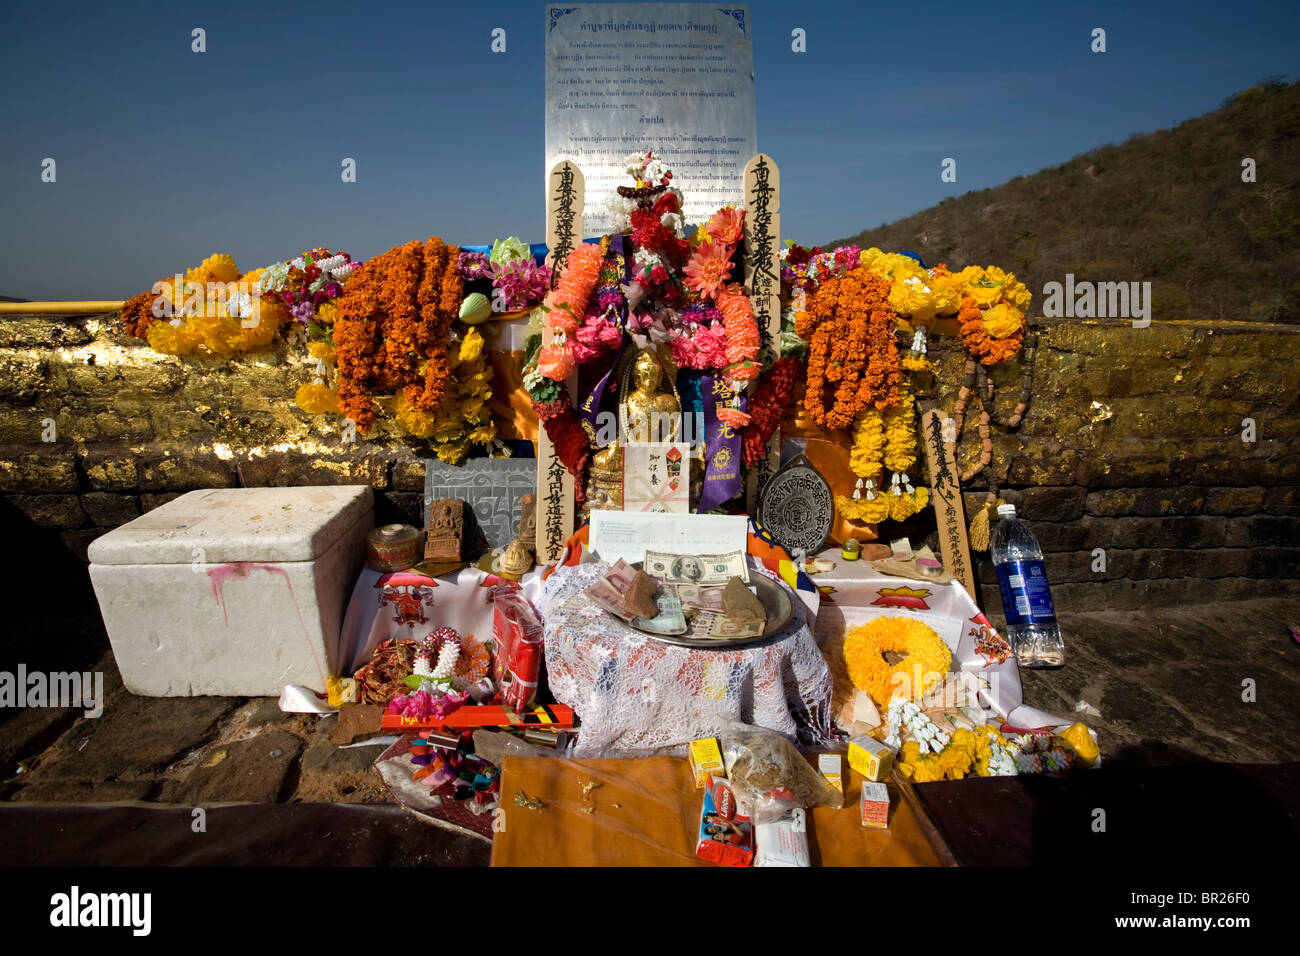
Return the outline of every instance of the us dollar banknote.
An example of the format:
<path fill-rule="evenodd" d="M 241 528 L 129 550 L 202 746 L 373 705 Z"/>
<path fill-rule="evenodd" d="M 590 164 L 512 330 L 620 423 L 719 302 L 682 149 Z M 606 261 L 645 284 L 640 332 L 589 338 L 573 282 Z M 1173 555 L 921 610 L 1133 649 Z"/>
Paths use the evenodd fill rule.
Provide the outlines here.
<path fill-rule="evenodd" d="M 687 554 L 676 554 L 647 550 L 643 567 L 646 573 L 667 583 L 710 587 L 722 586 L 732 577 L 738 577 L 748 584 L 749 578 L 745 555 L 741 550 L 711 555 Z"/>

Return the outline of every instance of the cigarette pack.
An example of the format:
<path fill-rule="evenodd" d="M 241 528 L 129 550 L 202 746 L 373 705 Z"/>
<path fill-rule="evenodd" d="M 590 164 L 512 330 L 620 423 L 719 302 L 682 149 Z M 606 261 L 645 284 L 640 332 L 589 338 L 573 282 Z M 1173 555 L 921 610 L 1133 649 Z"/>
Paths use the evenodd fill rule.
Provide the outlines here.
<path fill-rule="evenodd" d="M 849 765 L 868 781 L 880 781 L 889 773 L 894 761 L 894 753 L 888 746 L 869 737 L 861 736 L 853 738 L 849 741 L 848 756 Z"/>
<path fill-rule="evenodd" d="M 888 828 L 888 820 L 890 803 L 888 791 L 886 784 L 879 782 L 864 781 L 862 785 L 861 800 L 861 822 L 864 827 L 883 829 Z"/>
<path fill-rule="evenodd" d="M 727 781 L 716 777 L 710 777 L 704 795 L 696 854 L 701 859 L 718 864 L 741 867 L 749 866 L 754 857 L 754 837 L 752 821 L 747 817 L 738 815 L 735 795 Z"/>
<path fill-rule="evenodd" d="M 692 740 L 689 745 L 689 758 L 697 789 L 703 789 L 707 784 L 710 776 L 725 777 L 725 764 L 720 751 L 718 740 L 713 737 Z"/>

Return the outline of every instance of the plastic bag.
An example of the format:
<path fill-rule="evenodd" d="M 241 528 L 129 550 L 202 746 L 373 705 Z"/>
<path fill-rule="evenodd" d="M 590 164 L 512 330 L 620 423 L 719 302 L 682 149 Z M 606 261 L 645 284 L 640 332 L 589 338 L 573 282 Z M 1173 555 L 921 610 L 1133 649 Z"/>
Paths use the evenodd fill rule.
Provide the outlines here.
<path fill-rule="evenodd" d="M 734 790 L 743 812 L 758 824 L 775 823 L 789 811 L 817 806 L 843 807 L 843 795 L 813 768 L 788 740 L 776 732 L 732 721 L 719 733 L 728 779 Z"/>

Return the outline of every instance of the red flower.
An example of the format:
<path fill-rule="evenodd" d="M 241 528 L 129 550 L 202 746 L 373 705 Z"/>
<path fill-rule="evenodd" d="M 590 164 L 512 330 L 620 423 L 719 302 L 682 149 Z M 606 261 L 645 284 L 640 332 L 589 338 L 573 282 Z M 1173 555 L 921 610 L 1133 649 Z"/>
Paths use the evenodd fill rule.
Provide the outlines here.
<path fill-rule="evenodd" d="M 784 409 L 790 403 L 801 364 L 791 357 L 780 358 L 763 376 L 750 402 L 750 424 L 742 431 L 743 459 L 746 464 L 751 466 L 766 454 L 766 444 L 779 422 Z"/>
<path fill-rule="evenodd" d="M 588 437 L 567 397 L 568 393 L 556 402 L 534 405 L 559 458 L 575 479 L 575 494 L 578 502 L 585 500 L 585 473 L 590 453 L 590 446 Z"/>

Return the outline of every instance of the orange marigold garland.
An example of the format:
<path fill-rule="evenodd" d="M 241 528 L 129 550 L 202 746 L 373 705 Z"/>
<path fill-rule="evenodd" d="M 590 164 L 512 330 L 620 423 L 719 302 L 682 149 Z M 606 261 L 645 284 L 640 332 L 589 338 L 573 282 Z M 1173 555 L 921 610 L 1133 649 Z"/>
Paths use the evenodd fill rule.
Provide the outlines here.
<path fill-rule="evenodd" d="M 963 341 L 968 351 L 984 365 L 992 366 L 1011 359 L 1019 352 L 1024 338 L 1023 326 L 1011 335 L 1001 339 L 996 339 L 989 336 L 982 320 L 982 312 L 975 298 L 970 296 L 964 296 L 957 316 Z"/>
<path fill-rule="evenodd" d="M 377 412 L 370 396 L 390 394 L 400 389 L 406 405 L 421 412 L 434 412 L 442 401 L 449 382 L 448 349 L 452 320 L 457 316 L 464 285 L 458 269 L 459 249 L 434 237 L 424 242 L 414 241 L 387 251 L 356 270 L 338 301 L 334 335 L 338 364 L 339 409 L 365 431 L 373 424 Z"/>
<path fill-rule="evenodd" d="M 416 376 L 422 349 L 418 341 L 420 312 L 418 301 L 423 260 L 421 243 L 414 241 L 392 249 L 382 280 L 379 296 L 379 302 L 385 316 L 382 336 L 386 377 L 392 385 L 404 384 Z"/>
<path fill-rule="evenodd" d="M 365 432 L 373 423 L 375 418 L 374 403 L 366 392 L 374 390 L 379 372 L 378 348 L 379 318 L 378 288 L 389 253 L 385 253 L 370 260 L 355 272 L 337 303 L 337 315 L 333 336 L 337 357 L 339 410 Z"/>
<path fill-rule="evenodd" d="M 158 295 L 150 291 L 133 296 L 124 303 L 120 313 L 124 331 L 129 335 L 139 338 L 144 338 L 149 325 L 156 320 L 153 314 L 153 305 Z"/>
<path fill-rule="evenodd" d="M 823 284 L 809 300 L 807 309 L 796 316 L 796 335 L 809 340 L 805 409 L 817 424 L 831 430 L 847 428 L 859 412 L 869 406 L 882 409 L 897 405 L 902 377 L 895 335 L 896 312 L 888 306 L 889 282 L 860 267 Z M 835 385 L 829 409 L 826 393 L 828 382 Z"/>
<path fill-rule="evenodd" d="M 565 265 L 554 290 L 547 295 L 544 304 L 544 322 L 553 335 L 553 341 L 545 349 L 545 358 L 539 360 L 538 367 L 545 377 L 561 382 L 572 374 L 576 362 L 568 338 L 576 334 L 582 323 L 588 303 L 599 279 L 603 258 L 601 245 L 583 243 L 569 253 Z"/>

